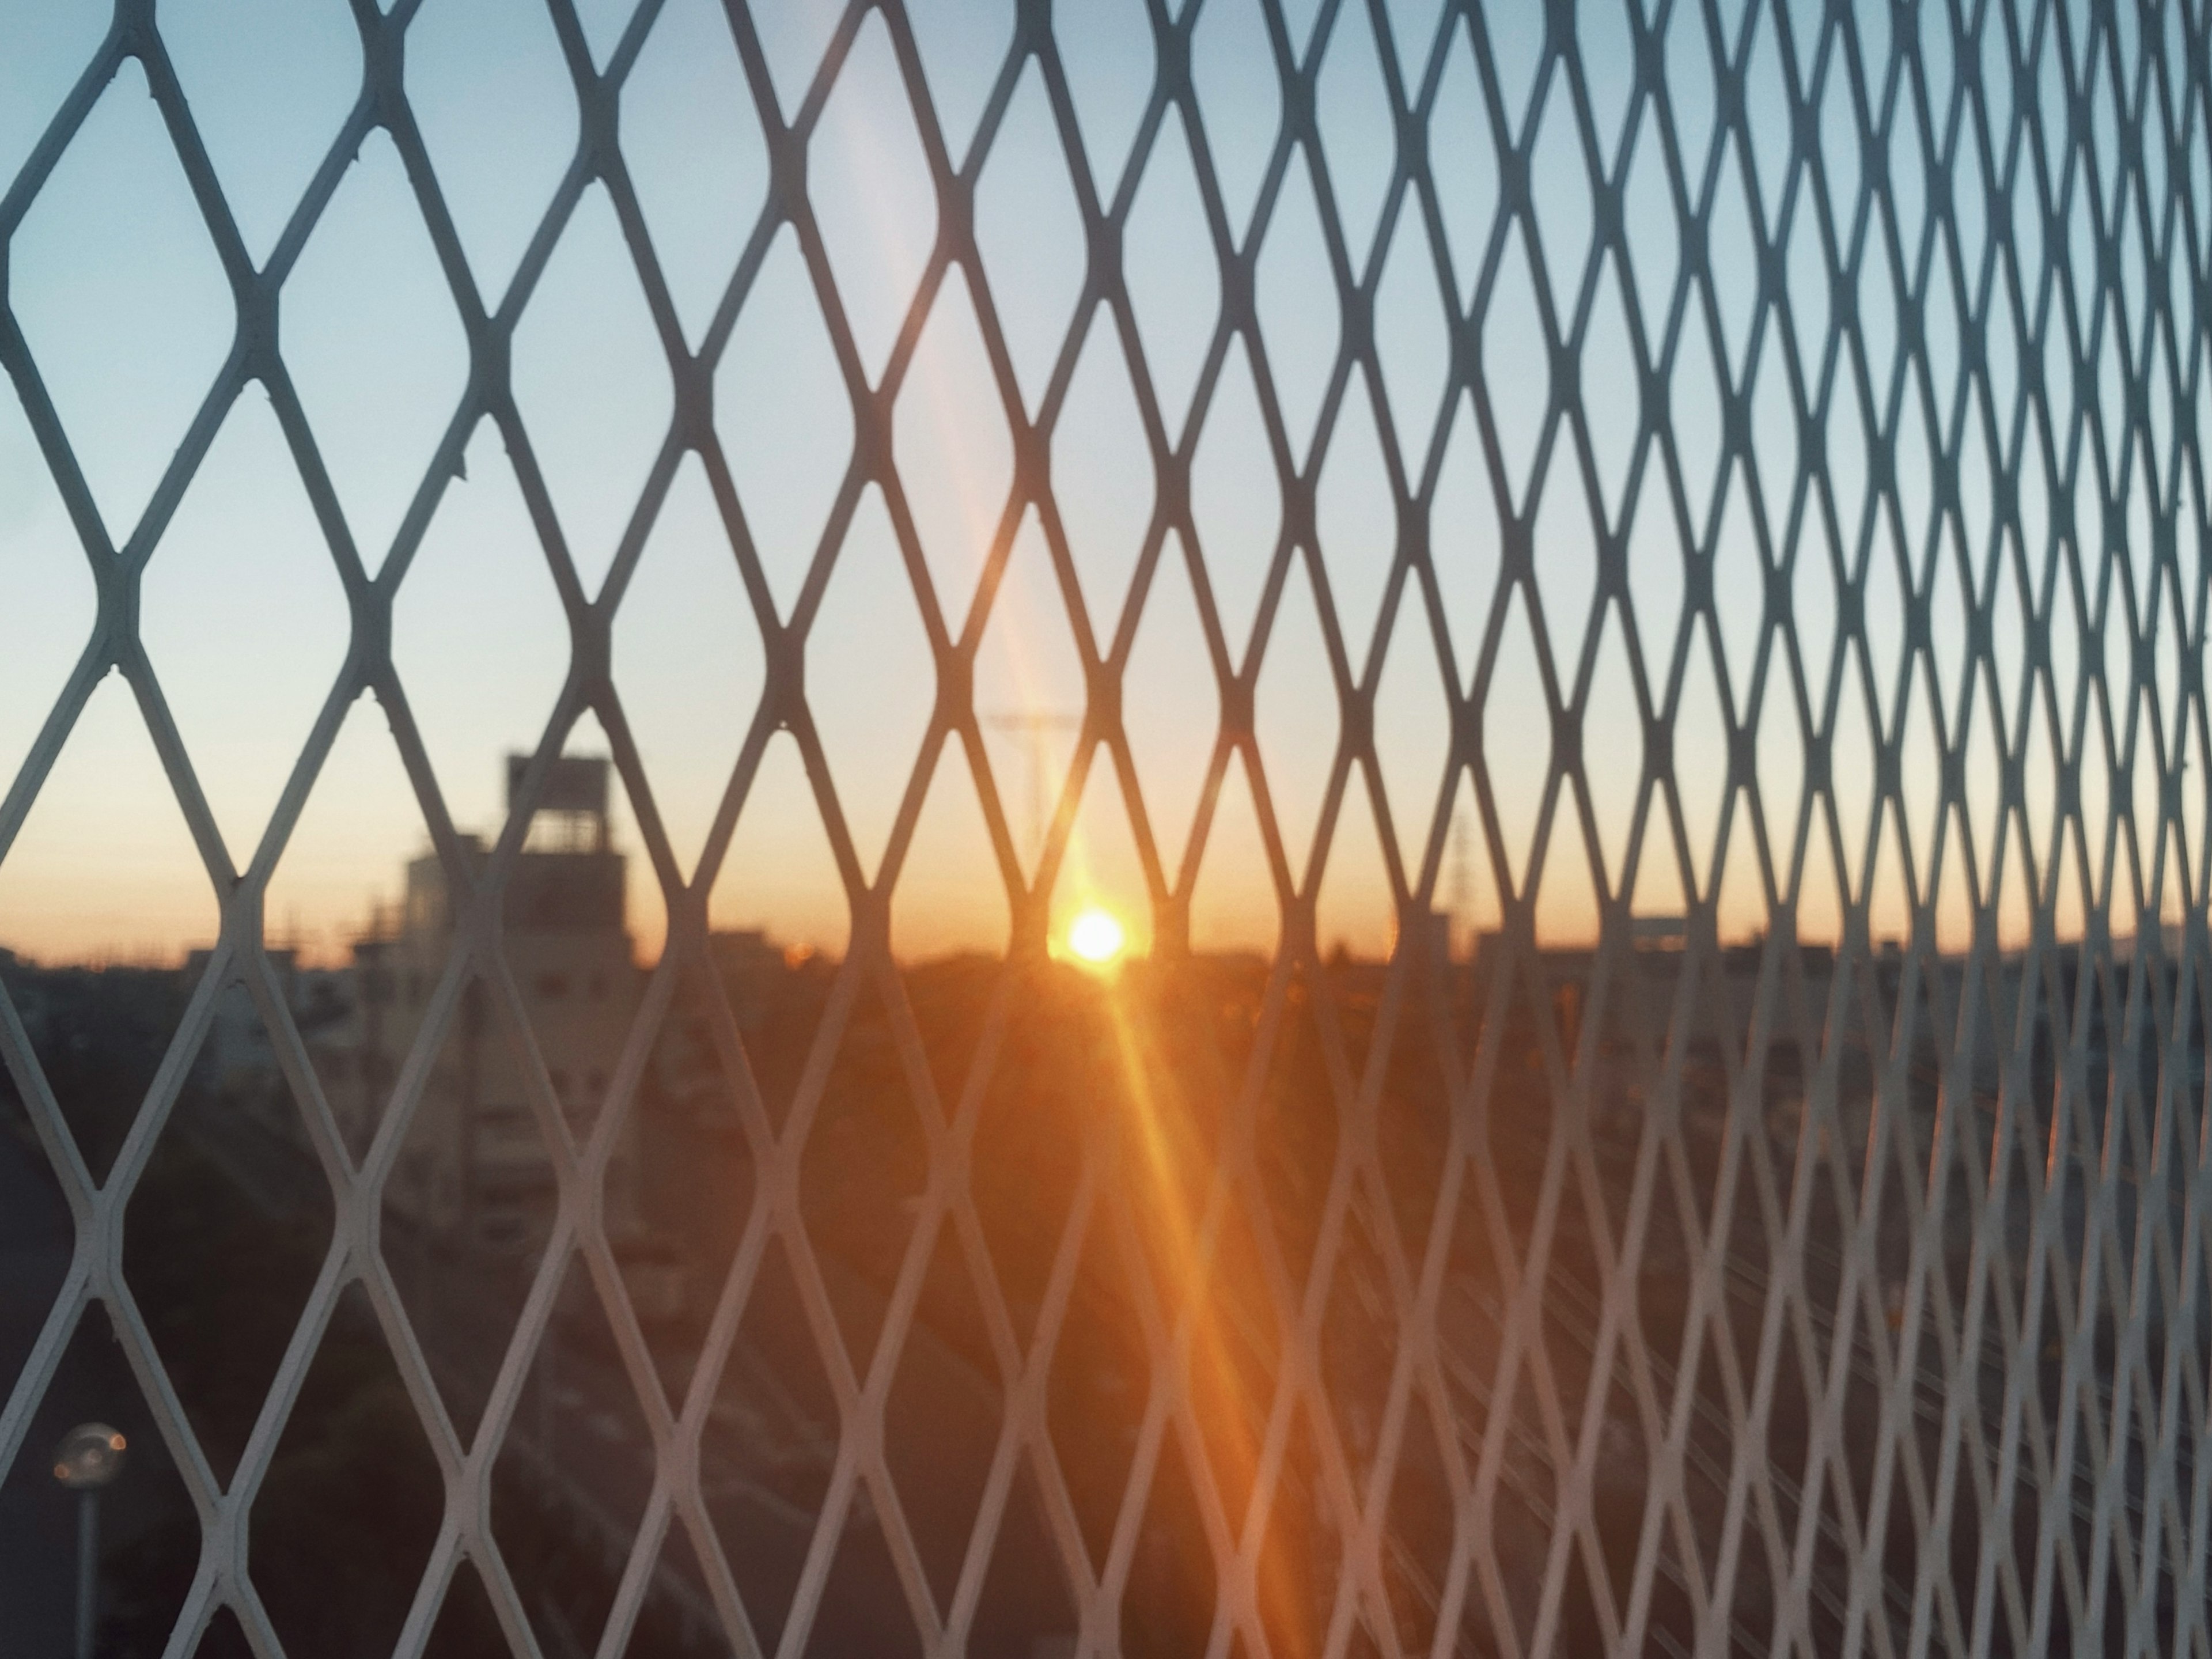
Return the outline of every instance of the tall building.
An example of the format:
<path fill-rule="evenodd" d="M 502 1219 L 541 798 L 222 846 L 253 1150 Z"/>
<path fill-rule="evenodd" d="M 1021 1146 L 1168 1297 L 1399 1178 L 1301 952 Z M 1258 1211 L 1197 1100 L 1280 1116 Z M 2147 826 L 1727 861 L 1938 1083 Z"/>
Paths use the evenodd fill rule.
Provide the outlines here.
<path fill-rule="evenodd" d="M 626 923 L 626 858 L 611 842 L 607 760 L 566 756 L 556 761 L 504 890 L 502 947 L 551 1090 L 580 1144 L 596 1120 L 641 1004 L 643 980 Z M 556 1184 L 524 1072 L 527 1050 L 501 1021 L 485 982 L 471 981 L 442 1038 L 386 1189 L 387 1207 L 429 1237 L 498 1249 L 530 1249 L 544 1237 L 556 1209 Z M 337 1091 L 349 1137 L 364 1148 L 416 1042 L 452 955 L 458 911 L 443 862 L 428 852 L 407 864 L 404 899 L 395 912 L 384 912 L 355 946 L 356 1013 L 339 1066 L 350 1085 Z M 632 1112 L 611 1159 L 605 1186 L 606 1224 L 616 1240 L 636 1233 L 637 1114 Z M 507 788 L 510 813 L 528 762 L 510 756 Z M 490 854 L 478 836 L 461 843 L 473 872 Z"/>

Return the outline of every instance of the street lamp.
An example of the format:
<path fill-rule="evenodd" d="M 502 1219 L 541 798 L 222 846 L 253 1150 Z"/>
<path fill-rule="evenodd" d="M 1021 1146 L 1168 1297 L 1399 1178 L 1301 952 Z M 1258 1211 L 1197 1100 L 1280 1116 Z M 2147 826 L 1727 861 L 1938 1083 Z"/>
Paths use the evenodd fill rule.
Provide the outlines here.
<path fill-rule="evenodd" d="M 80 1493 L 79 1509 L 76 1659 L 92 1659 L 96 1624 L 98 1498 L 100 1489 L 111 1482 L 121 1470 L 127 1443 L 123 1433 L 103 1423 L 88 1422 L 73 1428 L 61 1439 L 55 1454 L 54 1475 L 61 1484 Z"/>

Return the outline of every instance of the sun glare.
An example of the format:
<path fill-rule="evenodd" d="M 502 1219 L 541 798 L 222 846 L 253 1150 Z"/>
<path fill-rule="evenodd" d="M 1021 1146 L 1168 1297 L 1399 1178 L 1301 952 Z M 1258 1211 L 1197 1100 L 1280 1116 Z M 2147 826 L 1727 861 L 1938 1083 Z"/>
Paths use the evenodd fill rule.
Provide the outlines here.
<path fill-rule="evenodd" d="M 1073 920 L 1066 937 L 1069 952 L 1083 963 L 1095 966 L 1107 966 L 1121 957 L 1126 945 L 1126 933 L 1120 921 L 1103 909 L 1093 908 L 1082 911 Z"/>

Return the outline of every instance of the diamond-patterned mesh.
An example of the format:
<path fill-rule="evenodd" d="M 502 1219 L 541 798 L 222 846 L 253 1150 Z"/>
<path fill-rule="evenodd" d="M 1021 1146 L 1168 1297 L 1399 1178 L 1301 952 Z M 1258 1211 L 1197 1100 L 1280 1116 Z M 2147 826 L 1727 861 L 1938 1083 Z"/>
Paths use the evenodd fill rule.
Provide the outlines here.
<path fill-rule="evenodd" d="M 356 0 L 359 95 L 289 212 L 247 224 L 226 195 L 173 58 L 175 5 L 122 0 L 72 92 L 0 181 L 0 357 L 96 589 L 96 618 L 0 811 L 0 872 L 109 671 L 118 671 L 219 904 L 218 939 L 139 1106 L 106 1141 L 86 1136 L 20 992 L 0 983 L 0 1054 L 74 1222 L 75 1251 L 0 1411 L 0 1462 L 35 1472 L 52 1388 L 94 1324 L 112 1328 L 198 1519 L 167 1652 L 300 1647 L 272 1613 L 289 1490 L 270 1477 L 319 1378 L 374 1364 L 428 1451 L 398 1652 L 495 1630 L 517 1651 L 1553 1653 L 2203 1651 L 2212 1471 L 2195 1461 L 2208 1403 L 2205 289 L 2212 105 L 2199 0 L 1008 0 L 762 16 L 726 0 L 741 73 L 679 145 L 757 156 L 763 201 L 704 289 L 663 265 L 672 203 L 633 181 L 650 109 L 629 86 L 665 14 L 545 0 L 574 123 L 425 133 L 421 36 L 458 0 Z M 180 447 L 128 495 L 21 313 L 27 229 L 118 76 L 142 78 L 212 252 L 169 277 L 235 314 Z M 347 641 L 271 812 L 242 842 L 167 695 L 141 599 L 250 386 L 265 396 Z M 264 1104 L 309 1149 L 290 1197 L 263 1193 L 323 1254 L 278 1310 L 234 1433 L 213 1432 L 183 1375 L 130 1206 L 228 1006 L 263 1034 L 281 1083 Z M 396 1076 L 319 1074 L 263 912 L 278 866 L 364 693 L 386 719 L 452 911 L 441 952 L 377 969 L 416 988 Z M 534 755 L 501 836 L 459 835 L 397 643 L 441 502 L 488 419 L 543 554 L 531 602 L 566 634 Z M 581 1107 L 502 935 L 554 760 L 603 741 L 630 803 L 668 943 Z M 422 1333 L 441 1316 L 420 1242 L 385 1224 L 389 1189 L 462 1046 L 483 1032 L 516 1054 L 528 1109 L 504 1130 L 550 1165 L 550 1237 L 472 1285 L 458 1360 Z M 660 525 L 714 549 L 675 582 L 755 636 L 761 670 L 697 688 L 728 729 L 706 828 L 672 842 L 624 700 L 624 604 Z M 708 1316 L 672 1360 L 623 1255 L 629 1126 L 679 1049 L 703 1106 L 693 1133 L 738 1147 Z M 352 327 L 458 341 L 465 360 L 409 495 L 351 500 L 298 358 Z M 782 880 L 776 842 L 746 841 L 795 741 L 776 813 L 817 815 L 850 943 L 762 1019 L 747 1015 L 708 925 L 724 872 Z M 588 234 L 620 250 L 636 293 L 586 292 L 581 314 L 665 366 L 586 443 L 629 447 L 647 482 L 611 515 L 551 458 L 598 411 L 544 407 L 521 366 Z M 293 313 L 314 239 L 360 156 L 392 151 L 434 305 L 374 323 Z M 969 799 L 1009 948 L 925 975 L 893 951 L 908 855 L 941 791 Z M 1095 981 L 1048 951 L 1067 890 L 1097 845 L 1127 847 L 1149 956 Z M 1042 595 L 1078 730 L 1007 713 L 988 687 L 1002 595 Z M 579 1451 L 556 1369 L 598 1364 L 641 1450 L 624 1479 L 532 1509 Z M 767 529 L 761 458 L 794 430 L 838 459 L 826 500 Z M 920 757 L 894 811 L 856 801 L 854 729 L 911 730 Z M 548 191 L 501 245 L 446 191 L 459 172 Z M 953 416 L 903 393 L 919 360 L 966 352 L 978 393 Z M 933 240 L 854 242 L 872 202 L 935 201 Z M 1128 410 L 1133 448 L 1110 458 L 1062 436 L 1085 398 Z M 1387 955 L 1334 948 L 1362 882 L 1395 920 Z M 987 531 L 961 568 L 933 526 L 958 474 Z M 824 111 L 869 99 L 888 137 L 856 173 Z M 748 319 L 792 293 L 822 324 L 762 358 Z M 1065 161 L 1065 189 L 1006 194 L 994 157 Z M 1120 562 L 1082 544 L 1118 497 Z"/>

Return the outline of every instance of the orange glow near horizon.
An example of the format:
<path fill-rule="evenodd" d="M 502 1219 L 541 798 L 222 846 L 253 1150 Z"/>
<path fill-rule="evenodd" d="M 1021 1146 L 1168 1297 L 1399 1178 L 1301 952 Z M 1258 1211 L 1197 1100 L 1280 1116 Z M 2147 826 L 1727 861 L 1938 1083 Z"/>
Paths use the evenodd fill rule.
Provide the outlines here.
<path fill-rule="evenodd" d="M 1267 1402 L 1249 1399 L 1224 1332 L 1221 1278 L 1224 1269 L 1218 1227 L 1208 1239 L 1207 1217 L 1194 1201 L 1188 1164 L 1208 1160 L 1207 1152 L 1192 1140 L 1187 1107 L 1173 1099 L 1163 1100 L 1153 1086 L 1138 1017 L 1117 990 L 1105 1001 L 1122 1093 L 1139 1153 L 1146 1206 L 1158 1230 L 1157 1243 L 1182 1304 L 1162 1310 L 1170 1326 L 1182 1325 L 1187 1332 L 1185 1388 L 1191 1408 L 1201 1417 L 1207 1442 L 1234 1464 L 1232 1486 L 1254 1492 L 1262 1450 L 1256 1425 L 1266 1420 Z M 1279 1564 L 1263 1555 L 1256 1568 L 1261 1603 L 1275 1613 L 1277 1629 L 1296 1631 L 1296 1586 L 1285 1581 Z M 1224 1516 L 1232 1534 L 1243 1542 L 1249 1516 L 1232 1513 Z M 1188 1467 L 1194 1484 L 1205 1475 L 1204 1460 L 1193 1458 Z M 1141 1278 L 1145 1265 L 1133 1260 L 1129 1271 Z M 1287 1659 L 1304 1659 L 1303 1646 Z M 1175 1455 L 1163 1442 L 1162 1458 Z"/>

